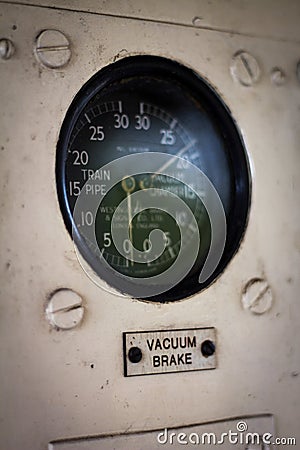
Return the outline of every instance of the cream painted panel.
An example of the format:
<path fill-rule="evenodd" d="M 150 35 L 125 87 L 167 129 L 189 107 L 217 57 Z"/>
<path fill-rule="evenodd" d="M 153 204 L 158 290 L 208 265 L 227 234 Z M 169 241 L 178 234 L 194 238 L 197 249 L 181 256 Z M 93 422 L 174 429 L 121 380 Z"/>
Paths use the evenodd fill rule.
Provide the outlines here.
<path fill-rule="evenodd" d="M 300 41 L 299 32 L 299 26 L 300 8 L 298 0 L 222 0 L 150 0 L 128 0 L 124 1 L 114 0 L 1 0 L 5 3 L 25 4 L 35 6 L 50 7 L 56 9 L 96 13 L 120 17 L 128 17 L 153 21 L 179 24 L 213 30 L 223 31 L 227 33 L 238 33 L 244 35 L 261 36 L 286 41 Z"/>

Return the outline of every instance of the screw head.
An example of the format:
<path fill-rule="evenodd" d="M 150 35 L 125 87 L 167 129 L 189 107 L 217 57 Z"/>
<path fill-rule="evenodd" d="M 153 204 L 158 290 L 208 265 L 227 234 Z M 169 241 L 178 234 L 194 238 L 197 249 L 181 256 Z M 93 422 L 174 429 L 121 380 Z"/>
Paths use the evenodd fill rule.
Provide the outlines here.
<path fill-rule="evenodd" d="M 242 294 L 242 304 L 244 308 L 255 314 L 259 315 L 269 311 L 272 305 L 273 301 L 273 295 L 270 287 L 267 281 L 260 278 L 254 278 L 249 280 L 243 289 Z"/>
<path fill-rule="evenodd" d="M 10 59 L 13 55 L 15 51 L 15 48 L 13 42 L 8 39 L 4 38 L 2 39 L 0 39 L 0 57 L 2 60 L 6 60 Z"/>
<path fill-rule="evenodd" d="M 59 289 L 52 294 L 48 302 L 46 309 L 46 317 L 52 326 L 58 329 L 65 330 L 71 329 L 77 327 L 81 322 L 83 318 L 84 314 L 84 308 L 82 305 L 83 301 L 82 297 L 71 289 Z"/>
<path fill-rule="evenodd" d="M 246 86 L 251 86 L 255 84 L 259 80 L 261 72 L 258 62 L 254 56 L 247 52 L 241 50 L 234 54 L 231 61 L 230 67 L 230 71 L 232 76 L 234 80 L 238 81 L 241 85 Z"/>
<path fill-rule="evenodd" d="M 283 70 L 277 67 L 271 70 L 271 80 L 274 85 L 279 86 L 283 85 L 285 83 L 286 79 L 286 75 Z"/>
<path fill-rule="evenodd" d="M 215 352 L 215 345 L 213 341 L 209 340 L 205 340 L 201 345 L 201 352 L 203 356 L 207 358 L 208 357 L 212 356 Z"/>
<path fill-rule="evenodd" d="M 38 61 L 44 66 L 48 68 L 55 69 L 61 68 L 65 66 L 69 61 L 71 57 L 70 43 L 66 36 L 61 32 L 57 30 L 43 30 L 38 36 L 36 40 L 35 49 L 35 54 Z"/>
<path fill-rule="evenodd" d="M 138 347 L 131 347 L 128 352 L 128 358 L 131 363 L 138 363 L 141 361 L 142 357 L 142 352 L 140 348 Z"/>

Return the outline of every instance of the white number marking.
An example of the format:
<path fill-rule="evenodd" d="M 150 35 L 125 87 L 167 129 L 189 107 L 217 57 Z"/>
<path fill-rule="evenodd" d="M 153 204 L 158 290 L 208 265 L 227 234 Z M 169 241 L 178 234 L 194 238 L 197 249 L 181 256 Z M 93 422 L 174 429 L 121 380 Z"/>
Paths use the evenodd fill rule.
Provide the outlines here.
<path fill-rule="evenodd" d="M 114 114 L 115 121 L 114 128 L 118 129 L 122 128 L 123 129 L 127 129 L 129 125 L 129 117 L 125 114 L 120 114 L 116 113 L 118 114 Z"/>
<path fill-rule="evenodd" d="M 104 131 L 103 130 L 103 126 L 90 126 L 89 128 L 92 132 L 91 137 L 90 135 L 90 140 L 95 141 L 103 141 L 105 137 Z"/>
<path fill-rule="evenodd" d="M 172 130 L 161 129 L 160 132 L 160 134 L 162 134 L 161 142 L 160 143 L 164 145 L 173 145 L 176 141 L 176 139 L 174 135 Z"/>
<path fill-rule="evenodd" d="M 149 130 L 149 129 L 151 125 L 150 119 L 148 116 L 144 115 L 137 115 L 135 116 L 136 122 L 135 129 L 138 130 Z"/>
<path fill-rule="evenodd" d="M 81 215 L 81 223 L 84 227 L 84 225 L 91 226 L 93 224 L 94 218 L 91 212 L 90 211 L 84 212 L 82 210 Z"/>
<path fill-rule="evenodd" d="M 104 247 L 110 247 L 112 242 L 111 240 L 111 236 L 110 233 L 104 233 L 103 236 L 104 243 Z"/>
<path fill-rule="evenodd" d="M 71 153 L 75 155 L 75 158 L 73 162 L 73 165 L 87 165 L 89 160 L 89 156 L 87 152 L 84 150 L 80 152 L 77 150 L 75 150 Z"/>
<path fill-rule="evenodd" d="M 130 253 L 131 249 L 131 245 L 130 245 L 131 243 L 129 239 L 125 239 L 123 242 L 123 249 L 125 253 Z"/>
<path fill-rule="evenodd" d="M 69 184 L 69 188 L 70 196 L 77 196 L 79 195 L 81 190 L 80 189 L 80 182 L 78 181 L 70 181 Z"/>

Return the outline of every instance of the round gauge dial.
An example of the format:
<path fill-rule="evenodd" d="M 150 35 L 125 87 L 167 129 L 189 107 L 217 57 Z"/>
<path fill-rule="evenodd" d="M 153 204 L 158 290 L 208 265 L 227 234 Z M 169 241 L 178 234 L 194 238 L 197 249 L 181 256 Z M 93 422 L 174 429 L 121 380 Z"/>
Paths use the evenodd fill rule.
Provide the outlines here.
<path fill-rule="evenodd" d="M 227 108 L 210 86 L 191 70 L 173 61 L 160 57 L 138 56 L 126 58 L 103 69 L 84 85 L 73 101 L 65 117 L 58 144 L 56 170 L 59 201 L 66 225 L 84 259 L 98 276 L 120 292 L 136 297 L 156 301 L 171 301 L 184 298 L 207 287 L 223 270 L 237 249 L 246 226 L 250 197 L 250 181 L 247 159 L 241 137 Z M 207 263 L 211 257 L 213 238 L 219 255 L 215 264 Z M 206 264 L 211 268 L 204 281 L 199 282 L 199 274 Z M 168 273 L 168 282 L 163 278 Z"/>

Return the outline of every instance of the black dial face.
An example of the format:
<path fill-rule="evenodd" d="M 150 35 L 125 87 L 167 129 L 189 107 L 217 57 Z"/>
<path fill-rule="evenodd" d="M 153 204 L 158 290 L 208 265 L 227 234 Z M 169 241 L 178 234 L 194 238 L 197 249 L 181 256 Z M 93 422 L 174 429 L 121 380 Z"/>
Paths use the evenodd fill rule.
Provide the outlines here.
<path fill-rule="evenodd" d="M 186 297 L 207 287 L 223 270 L 237 249 L 246 225 L 250 197 L 248 165 L 242 141 L 229 112 L 211 87 L 192 71 L 177 63 L 160 57 L 139 56 L 124 59 L 100 71 L 78 93 L 67 113 L 58 142 L 56 171 L 59 200 L 66 225 L 84 259 L 98 276 L 118 291 L 140 298 L 156 301 L 171 301 Z M 205 266 L 206 276 L 199 283 L 199 275 Z"/>

